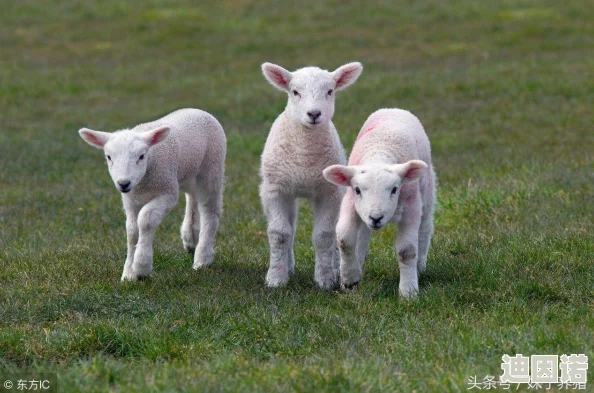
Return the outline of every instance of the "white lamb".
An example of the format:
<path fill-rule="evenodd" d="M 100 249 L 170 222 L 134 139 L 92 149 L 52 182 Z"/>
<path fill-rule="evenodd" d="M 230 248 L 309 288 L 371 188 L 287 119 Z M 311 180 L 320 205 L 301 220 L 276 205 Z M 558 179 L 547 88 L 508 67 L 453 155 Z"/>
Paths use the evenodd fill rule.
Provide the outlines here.
<path fill-rule="evenodd" d="M 334 184 L 349 187 L 342 201 L 337 231 L 341 258 L 340 268 L 342 287 L 351 288 L 359 282 L 365 257 L 369 243 L 371 229 L 379 229 L 389 222 L 398 223 L 396 249 L 400 270 L 399 292 L 406 298 L 415 296 L 418 291 L 418 273 L 425 269 L 428 250 L 433 230 L 433 217 L 436 194 L 436 180 L 432 165 L 429 140 L 419 120 L 408 111 L 397 109 L 382 109 L 373 113 L 364 124 L 358 136 L 349 159 L 349 166 L 334 165 L 324 169 L 324 177 Z"/>
<path fill-rule="evenodd" d="M 193 268 L 197 269 L 210 264 L 214 257 L 214 239 L 222 210 L 224 166 L 226 151 L 226 138 L 221 124 L 209 113 L 196 109 L 181 109 L 153 122 L 141 124 L 133 128 L 111 133 L 96 131 L 84 128 L 79 131 L 80 136 L 89 144 L 105 151 L 109 172 L 118 190 L 122 192 L 122 198 L 126 216 L 127 242 L 127 256 L 121 280 L 138 280 L 149 276 L 152 271 L 153 259 L 153 242 L 156 230 L 167 212 L 177 204 L 180 190 L 186 193 L 186 204 L 185 217 L 180 231 L 184 247 L 190 253 L 195 251 Z"/>
<path fill-rule="evenodd" d="M 296 228 L 297 208 L 296 197 L 306 197 L 314 202 L 314 220 L 313 241 L 316 256 L 315 271 L 315 280 L 320 288 L 333 288 L 338 280 L 339 255 L 336 243 L 335 228 L 338 217 L 339 206 L 343 191 L 338 187 L 328 184 L 322 176 L 323 168 L 333 164 L 344 164 L 346 160 L 345 152 L 331 119 L 334 113 L 334 93 L 354 83 L 362 71 L 361 63 L 350 63 L 342 66 L 332 73 L 316 67 L 308 67 L 292 72 L 272 63 L 263 63 L 262 68 L 264 76 L 275 87 L 288 93 L 288 104 L 273 124 L 262 154 L 260 196 L 268 223 L 268 233 L 270 248 L 270 265 L 266 278 L 267 286 L 276 287 L 286 284 L 294 267 L 293 243 Z"/>

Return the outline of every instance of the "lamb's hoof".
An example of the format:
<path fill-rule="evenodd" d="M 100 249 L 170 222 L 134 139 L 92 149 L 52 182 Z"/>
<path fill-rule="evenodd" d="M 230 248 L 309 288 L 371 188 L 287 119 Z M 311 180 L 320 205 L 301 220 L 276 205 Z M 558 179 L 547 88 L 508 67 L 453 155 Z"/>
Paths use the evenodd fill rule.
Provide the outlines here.
<path fill-rule="evenodd" d="M 266 281 L 266 285 L 270 288 L 277 288 L 285 286 L 288 283 L 289 279 L 288 273 L 287 275 L 280 276 L 276 277 L 271 277 L 267 274 Z"/>
<path fill-rule="evenodd" d="M 137 275 L 133 273 L 130 274 L 121 276 L 121 282 L 123 282 L 130 281 L 128 282 L 144 281 L 148 280 L 150 277 L 150 275 Z"/>
<path fill-rule="evenodd" d="M 184 248 L 186 251 L 187 252 L 192 255 L 195 253 L 195 249 L 197 248 L 191 246 L 185 245 L 184 244 Z"/>
<path fill-rule="evenodd" d="M 340 278 L 339 271 L 335 269 L 328 269 L 324 271 L 316 271 L 314 279 L 318 287 L 323 290 L 333 290 L 339 288 Z"/>
<path fill-rule="evenodd" d="M 335 280 L 329 279 L 327 280 L 316 280 L 316 283 L 319 288 L 319 289 L 326 290 L 333 290 L 337 288 L 338 286 L 338 280 Z"/>
<path fill-rule="evenodd" d="M 349 291 L 354 289 L 358 286 L 359 282 L 360 281 L 357 281 L 352 283 L 346 284 L 344 283 L 341 285 L 344 290 L 349 290 Z"/>
<path fill-rule="evenodd" d="M 412 300 L 416 298 L 418 294 L 418 288 L 413 287 L 410 287 L 406 288 L 399 288 L 400 295 L 405 299 L 408 300 Z"/>
<path fill-rule="evenodd" d="M 420 258 L 417 262 L 417 272 L 422 273 L 427 269 L 427 258 L 424 259 L 426 260 L 420 260 Z"/>
<path fill-rule="evenodd" d="M 206 255 L 202 254 L 197 254 L 193 265 L 193 269 L 196 270 L 204 268 L 208 266 L 213 263 L 214 257 L 214 253 Z"/>
<path fill-rule="evenodd" d="M 196 270 L 203 269 L 207 267 L 211 264 L 212 264 L 212 260 L 211 262 L 195 262 L 193 265 L 193 269 Z"/>
<path fill-rule="evenodd" d="M 266 277 L 266 285 L 270 288 L 277 288 L 285 286 L 288 282 L 289 280 L 289 276 L 288 272 L 279 275 L 277 271 L 272 271 L 272 272 L 269 270 Z"/>
<path fill-rule="evenodd" d="M 270 288 L 280 288 L 286 286 L 286 285 L 288 282 L 288 280 L 268 280 L 267 278 L 266 283 L 267 287 Z"/>

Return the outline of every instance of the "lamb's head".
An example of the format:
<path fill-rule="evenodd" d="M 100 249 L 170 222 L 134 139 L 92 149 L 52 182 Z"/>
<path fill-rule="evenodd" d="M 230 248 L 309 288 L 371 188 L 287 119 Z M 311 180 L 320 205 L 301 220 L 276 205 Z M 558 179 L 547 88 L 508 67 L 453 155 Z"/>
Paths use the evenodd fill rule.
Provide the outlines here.
<path fill-rule="evenodd" d="M 363 68 L 361 63 L 355 62 L 343 65 L 333 72 L 329 72 L 316 67 L 307 67 L 291 72 L 277 65 L 269 63 L 262 64 L 262 70 L 267 80 L 277 88 L 288 93 L 288 111 L 295 121 L 309 129 L 317 128 L 331 120 L 334 113 L 335 92 L 343 89 L 354 83 L 361 73 Z"/>
<path fill-rule="evenodd" d="M 380 229 L 390 220 L 395 213 L 398 203 L 402 183 L 413 181 L 421 177 L 426 172 L 427 164 L 419 160 L 412 160 L 402 164 L 391 165 L 381 164 L 376 164 L 356 166 L 348 166 L 334 165 L 327 168 L 323 171 L 324 177 L 332 183 L 341 186 L 349 186 L 353 188 L 355 209 L 362 220 L 372 229 Z"/>
<path fill-rule="evenodd" d="M 125 130 L 112 133 L 91 130 L 86 128 L 79 130 L 81 138 L 94 147 L 104 150 L 107 163 L 110 175 L 115 184 L 117 189 L 123 193 L 129 192 L 139 183 L 146 173 L 148 159 L 151 147 L 163 141 L 168 136 L 170 127 L 166 126 L 162 126 L 146 132 L 140 133 L 130 130 Z"/>

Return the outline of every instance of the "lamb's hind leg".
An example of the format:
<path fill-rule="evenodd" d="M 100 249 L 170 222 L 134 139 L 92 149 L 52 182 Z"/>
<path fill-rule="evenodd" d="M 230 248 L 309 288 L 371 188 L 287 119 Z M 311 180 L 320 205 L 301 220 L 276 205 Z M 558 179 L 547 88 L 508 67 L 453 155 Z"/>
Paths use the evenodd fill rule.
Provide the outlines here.
<path fill-rule="evenodd" d="M 430 245 L 431 239 L 434 229 L 434 225 L 433 221 L 436 195 L 435 188 L 435 176 L 431 169 L 429 181 L 424 198 L 423 210 L 419 232 L 419 241 L 418 250 L 419 254 L 418 259 L 418 271 L 422 272 L 426 269 L 427 257 Z"/>
<path fill-rule="evenodd" d="M 193 254 L 198 243 L 200 230 L 200 218 L 197 199 L 193 194 L 197 193 L 193 190 L 193 193 L 185 193 L 186 201 L 185 214 L 181 229 L 181 236 L 184 248 L 188 253 Z"/>
<path fill-rule="evenodd" d="M 419 272 L 424 272 L 426 268 L 427 257 L 431 239 L 433 232 L 433 216 L 432 212 L 429 214 L 424 214 L 422 218 L 421 224 L 419 229 L 418 244 L 418 260 L 417 267 Z"/>
<path fill-rule="evenodd" d="M 215 236 L 219 225 L 220 217 L 222 213 L 223 196 L 221 187 L 220 189 L 210 190 L 203 188 L 198 188 L 195 196 L 197 200 L 199 216 L 198 223 L 200 226 L 198 243 L 194 257 L 193 269 L 198 269 L 210 265 L 214 259 L 214 250 Z"/>
<path fill-rule="evenodd" d="M 339 273 L 339 264 L 340 260 L 336 237 L 336 225 L 338 220 L 341 194 L 337 191 L 335 193 L 325 197 L 321 197 L 314 201 L 314 218 L 313 241 L 316 261 L 315 266 L 315 280 L 319 287 L 325 289 L 330 289 L 335 287 L 338 281 Z"/>

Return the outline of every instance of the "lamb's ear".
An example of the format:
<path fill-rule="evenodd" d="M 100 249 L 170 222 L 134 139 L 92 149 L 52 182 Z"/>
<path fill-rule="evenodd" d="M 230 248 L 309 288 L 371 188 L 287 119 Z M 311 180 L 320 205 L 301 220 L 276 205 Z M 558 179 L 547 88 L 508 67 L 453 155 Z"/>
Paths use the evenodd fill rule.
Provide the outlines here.
<path fill-rule="evenodd" d="M 274 86 L 279 89 L 283 91 L 289 91 L 289 83 L 292 78 L 292 73 L 280 66 L 270 63 L 263 63 L 261 67 L 264 75 L 267 80 Z"/>
<path fill-rule="evenodd" d="M 336 91 L 341 90 L 349 86 L 355 82 L 358 78 L 362 72 L 363 68 L 362 64 L 358 62 L 353 62 L 344 65 L 335 70 L 332 74 L 332 76 L 336 82 Z"/>
<path fill-rule="evenodd" d="M 106 132 L 96 131 L 87 128 L 83 128 L 78 131 L 81 138 L 90 145 L 99 149 L 103 149 L 104 145 L 105 145 L 111 136 L 111 134 Z"/>
<path fill-rule="evenodd" d="M 169 134 L 170 130 L 170 126 L 162 126 L 155 129 L 143 133 L 143 136 L 149 146 L 149 147 L 157 144 L 165 140 Z"/>
<path fill-rule="evenodd" d="M 324 178 L 330 182 L 336 185 L 341 186 L 350 186 L 350 182 L 352 178 L 355 173 L 355 168 L 346 166 L 338 165 L 334 165 L 324 169 L 323 174 Z"/>
<path fill-rule="evenodd" d="M 395 165 L 394 169 L 403 181 L 411 181 L 419 178 L 424 175 L 428 166 L 426 163 L 420 160 L 412 160 L 403 164 Z"/>

